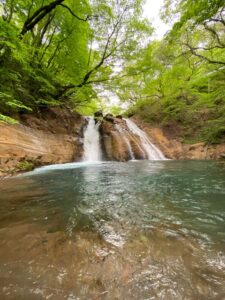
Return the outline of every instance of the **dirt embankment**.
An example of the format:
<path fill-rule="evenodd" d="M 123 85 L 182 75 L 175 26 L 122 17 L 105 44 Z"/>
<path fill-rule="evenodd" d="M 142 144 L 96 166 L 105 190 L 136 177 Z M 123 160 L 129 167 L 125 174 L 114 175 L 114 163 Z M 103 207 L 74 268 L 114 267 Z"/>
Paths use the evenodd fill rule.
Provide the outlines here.
<path fill-rule="evenodd" d="M 199 142 L 194 144 L 184 144 L 179 137 L 179 132 L 177 132 L 177 128 L 173 127 L 158 127 L 152 126 L 144 122 L 137 117 L 132 117 L 132 120 L 143 130 L 148 134 L 149 138 L 155 145 L 159 147 L 166 157 L 172 159 L 201 159 L 206 160 L 221 159 L 225 159 L 225 143 L 213 145 L 208 145 L 203 142 Z"/>
<path fill-rule="evenodd" d="M 41 113 L 29 115 L 28 114 L 15 116 L 18 120 L 19 124 L 13 125 L 9 125 L 5 123 L 0 123 L 0 175 L 12 174 L 16 172 L 29 170 L 36 166 L 59 163 L 64 163 L 79 160 L 81 159 L 83 149 L 82 145 L 83 129 L 86 124 L 85 118 L 76 113 L 71 113 L 68 109 L 57 107 L 56 108 L 44 109 Z"/>

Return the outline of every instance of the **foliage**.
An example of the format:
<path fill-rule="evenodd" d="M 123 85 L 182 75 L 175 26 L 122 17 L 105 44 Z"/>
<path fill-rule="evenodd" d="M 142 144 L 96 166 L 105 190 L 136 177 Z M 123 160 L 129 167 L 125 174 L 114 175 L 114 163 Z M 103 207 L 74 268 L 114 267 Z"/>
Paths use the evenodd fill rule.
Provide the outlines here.
<path fill-rule="evenodd" d="M 155 41 L 148 44 L 146 48 L 141 50 L 139 57 L 132 65 L 128 63 L 126 72 L 131 75 L 123 80 L 120 92 L 123 99 L 127 99 L 131 104 L 127 114 L 138 114 L 146 121 L 163 125 L 174 124 L 181 130 L 183 141 L 194 140 L 204 140 L 210 143 L 217 143 L 225 140 L 225 133 L 224 129 L 225 119 L 224 81 L 225 77 L 225 37 L 224 32 L 225 26 L 223 1 L 190 1 L 186 0 L 178 1 L 176 7 L 173 6 L 174 1 L 165 1 L 164 14 L 168 19 L 174 15 L 178 18 L 177 6 L 179 10 L 179 19 L 174 25 L 171 31 L 166 35 L 162 41 Z"/>
<path fill-rule="evenodd" d="M 16 124 L 19 122 L 14 119 L 10 117 L 0 114 L 0 122 L 4 122 L 10 124 Z"/>
<path fill-rule="evenodd" d="M 2 3 L 2 17 L 0 21 L 0 61 L 1 65 L 0 76 L 0 112 L 6 116 L 12 116 L 17 112 L 21 113 L 39 110 L 43 106 L 58 105 L 62 104 L 73 109 L 91 111 L 96 108 L 98 101 L 96 96 L 98 87 L 107 88 L 102 84 L 112 80 L 115 75 L 114 68 L 118 60 L 122 63 L 135 53 L 140 45 L 140 41 L 151 31 L 151 27 L 141 16 L 141 0 L 135 0 L 112 0 L 107 2 L 100 0 L 89 1 L 61 0 L 7 0 Z"/>
<path fill-rule="evenodd" d="M 182 138 L 186 141 L 192 139 L 203 139 L 211 143 L 224 140 L 225 108 L 224 94 L 225 62 L 225 9 L 223 0 L 197 0 L 165 0 L 162 15 L 163 19 L 168 22 L 172 20 L 174 24 L 169 33 L 160 41 L 150 40 L 152 29 L 148 21 L 142 17 L 142 0 L 94 0 L 90 1 L 60 0 L 5 0 L 2 4 L 0 24 L 0 120 L 12 123 L 15 113 L 32 113 L 44 107 L 60 105 L 87 115 L 98 109 L 108 108 L 100 95 L 117 95 L 126 105 L 113 106 L 112 111 L 117 114 L 121 111 L 120 107 L 129 106 L 128 114 L 138 114 L 147 121 L 163 125 L 176 124 L 181 128 Z"/>
<path fill-rule="evenodd" d="M 17 169 L 21 171 L 30 171 L 34 169 L 34 163 L 26 160 L 23 160 L 19 162 L 16 166 Z"/>

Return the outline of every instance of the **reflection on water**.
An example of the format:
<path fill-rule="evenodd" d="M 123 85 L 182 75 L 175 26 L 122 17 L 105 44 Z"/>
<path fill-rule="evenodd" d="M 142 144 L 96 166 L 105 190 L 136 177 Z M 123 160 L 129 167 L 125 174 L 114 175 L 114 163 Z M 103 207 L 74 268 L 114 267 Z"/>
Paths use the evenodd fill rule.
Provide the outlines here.
<path fill-rule="evenodd" d="M 160 299 L 225 299 L 225 170 L 222 165 L 212 162 L 187 162 L 163 161 L 157 162 L 135 161 L 126 163 L 70 164 L 42 168 L 28 174 L 0 182 L 0 299 L 65 299 L 69 300 L 88 299 L 123 299 L 127 300 Z"/>

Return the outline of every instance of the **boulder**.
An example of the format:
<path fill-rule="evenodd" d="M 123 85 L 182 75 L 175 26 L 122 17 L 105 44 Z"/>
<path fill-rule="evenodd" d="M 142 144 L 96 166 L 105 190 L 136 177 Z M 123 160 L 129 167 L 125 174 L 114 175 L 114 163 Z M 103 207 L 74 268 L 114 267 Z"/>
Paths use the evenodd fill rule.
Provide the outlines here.
<path fill-rule="evenodd" d="M 100 110 L 94 113 L 94 117 L 102 117 L 103 119 L 103 114 L 102 110 Z"/>
<path fill-rule="evenodd" d="M 102 110 L 100 110 L 96 112 L 95 111 L 94 116 L 95 124 L 102 121 L 103 119 L 103 114 Z"/>
<path fill-rule="evenodd" d="M 116 131 L 113 131 L 109 134 L 111 135 L 103 135 L 102 138 L 103 138 L 102 143 L 105 156 L 106 159 L 109 160 L 122 161 L 126 161 L 130 159 L 131 158 L 128 149 L 127 144 L 126 144 L 124 139 L 121 137 L 120 133 Z"/>
<path fill-rule="evenodd" d="M 100 132 L 102 137 L 102 146 L 104 155 L 106 160 L 126 161 L 130 159 L 130 157 L 127 145 L 122 135 L 118 130 L 115 123 L 107 120 L 106 121 L 105 117 L 101 124 L 100 128 Z M 109 118 L 112 116 L 108 116 Z"/>
<path fill-rule="evenodd" d="M 108 121 L 109 122 L 115 123 L 115 117 L 111 114 L 109 113 L 104 116 L 104 120 Z"/>

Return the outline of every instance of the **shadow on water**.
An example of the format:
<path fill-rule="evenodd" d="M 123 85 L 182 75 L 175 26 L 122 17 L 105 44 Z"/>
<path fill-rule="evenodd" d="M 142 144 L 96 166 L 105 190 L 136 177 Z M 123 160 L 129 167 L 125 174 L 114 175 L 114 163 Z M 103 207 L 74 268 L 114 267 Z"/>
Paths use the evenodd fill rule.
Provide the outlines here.
<path fill-rule="evenodd" d="M 87 163 L 58 165 L 41 168 L 27 174 L 6 180 L 0 182 L 0 299 L 126 299 L 223 299 L 225 292 L 225 169 L 215 162 L 165 161 L 134 161 L 126 163 Z"/>

